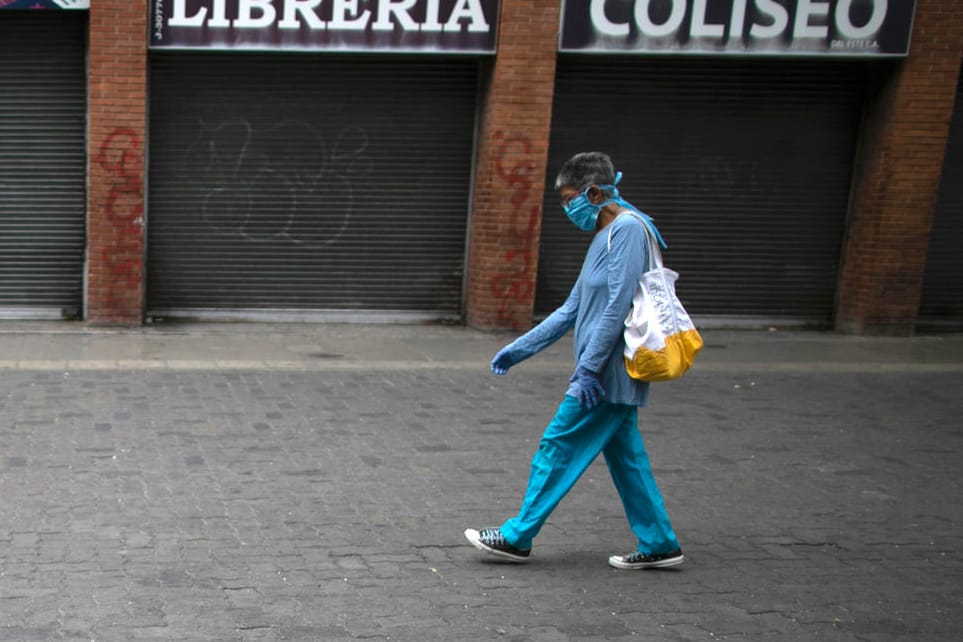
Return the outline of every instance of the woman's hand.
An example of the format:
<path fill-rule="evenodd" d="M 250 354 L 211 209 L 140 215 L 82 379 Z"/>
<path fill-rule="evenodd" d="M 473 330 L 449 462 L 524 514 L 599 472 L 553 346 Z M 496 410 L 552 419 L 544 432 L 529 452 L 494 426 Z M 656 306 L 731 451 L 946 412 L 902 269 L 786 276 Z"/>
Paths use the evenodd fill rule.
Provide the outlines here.
<path fill-rule="evenodd" d="M 496 375 L 505 375 L 508 371 L 515 363 L 510 354 L 508 347 L 504 347 L 493 358 L 490 364 L 490 371 Z"/>
<path fill-rule="evenodd" d="M 600 403 L 606 394 L 597 374 L 587 370 L 582 367 L 578 367 L 570 379 L 572 383 L 570 390 L 575 396 L 583 407 L 590 410 L 594 408 Z"/>

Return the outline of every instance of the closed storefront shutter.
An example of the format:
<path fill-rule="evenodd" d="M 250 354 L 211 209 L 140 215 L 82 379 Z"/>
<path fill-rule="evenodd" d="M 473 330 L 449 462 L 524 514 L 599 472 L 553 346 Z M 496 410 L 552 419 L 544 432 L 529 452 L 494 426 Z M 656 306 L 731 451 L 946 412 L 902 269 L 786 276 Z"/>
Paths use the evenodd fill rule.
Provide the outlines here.
<path fill-rule="evenodd" d="M 156 54 L 151 63 L 147 309 L 154 316 L 261 313 L 270 315 L 366 312 L 402 319 L 408 316 L 453 317 L 460 314 L 476 105 L 478 62 L 467 58 L 233 54 Z"/>
<path fill-rule="evenodd" d="M 576 277 L 590 237 L 570 224 L 562 212 L 552 184 L 559 165 L 576 151 L 607 151 L 625 177 L 619 187 L 627 200 L 654 217 L 668 244 L 665 262 L 682 274 L 677 288 L 694 316 L 733 320 L 788 320 L 825 324 L 831 322 L 866 70 L 861 65 L 792 60 L 637 59 L 564 56 L 558 66 L 535 311 L 546 315 L 565 298 Z"/>
<path fill-rule="evenodd" d="M 963 174 L 963 76 L 957 89 L 955 109 L 946 150 L 941 182 L 930 241 L 919 318 L 921 327 L 951 328 L 958 329 L 963 328 Z"/>
<path fill-rule="evenodd" d="M 85 107 L 85 40 L 86 12 L 39 11 L 0 11 L 0 208 L 0 318 L 75 318 L 82 314 L 85 235 Z"/>

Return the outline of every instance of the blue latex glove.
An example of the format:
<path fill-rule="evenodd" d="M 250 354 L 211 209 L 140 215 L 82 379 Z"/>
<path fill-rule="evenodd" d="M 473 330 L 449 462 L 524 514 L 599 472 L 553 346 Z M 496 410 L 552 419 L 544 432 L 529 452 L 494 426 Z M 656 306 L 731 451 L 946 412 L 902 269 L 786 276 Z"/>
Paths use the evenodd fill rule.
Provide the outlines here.
<path fill-rule="evenodd" d="M 570 379 L 571 385 L 569 390 L 573 393 L 583 407 L 590 410 L 596 407 L 602 400 L 606 394 L 597 374 L 589 371 L 582 367 L 578 367 Z"/>
<path fill-rule="evenodd" d="M 510 353 L 508 346 L 500 350 L 493 358 L 490 364 L 490 368 L 491 372 L 497 375 L 504 375 L 508 373 L 509 368 L 516 364 Z"/>

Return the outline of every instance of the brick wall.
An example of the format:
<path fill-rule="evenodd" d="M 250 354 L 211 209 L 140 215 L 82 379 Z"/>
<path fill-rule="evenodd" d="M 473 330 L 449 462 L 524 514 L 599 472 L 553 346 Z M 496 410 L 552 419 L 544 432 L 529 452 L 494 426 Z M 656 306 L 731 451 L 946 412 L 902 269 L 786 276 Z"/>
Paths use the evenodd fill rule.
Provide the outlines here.
<path fill-rule="evenodd" d="M 91 323 L 122 324 L 140 324 L 142 317 L 144 266 L 144 152 L 145 142 L 147 7 L 146 0 L 91 0 L 89 23 L 89 92 L 88 137 L 89 142 L 87 318 Z"/>
<path fill-rule="evenodd" d="M 477 154 L 471 221 L 466 300 L 466 322 L 473 327 L 525 329 L 531 325 L 533 309 L 542 209 L 543 186 L 545 181 L 561 0 L 502 0 L 500 12 L 498 56 L 487 70 Z"/>
<path fill-rule="evenodd" d="M 839 331 L 861 334 L 910 335 L 918 310 L 929 239 L 963 49 L 963 3 L 958 0 L 918 0 L 909 57 L 887 70 L 877 82 L 867 108 L 851 198 L 850 217 L 839 286 L 836 325 Z"/>

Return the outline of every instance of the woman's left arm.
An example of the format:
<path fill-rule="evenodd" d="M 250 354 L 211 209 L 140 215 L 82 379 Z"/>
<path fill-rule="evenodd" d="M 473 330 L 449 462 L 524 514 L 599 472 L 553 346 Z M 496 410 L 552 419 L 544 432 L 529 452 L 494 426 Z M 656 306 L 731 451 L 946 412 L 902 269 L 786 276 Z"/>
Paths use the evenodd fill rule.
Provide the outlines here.
<path fill-rule="evenodd" d="M 646 261 L 647 246 L 644 225 L 634 217 L 625 215 L 612 222 L 611 243 L 608 252 L 608 300 L 589 342 L 579 359 L 578 366 L 594 373 L 600 373 L 604 368 L 617 342 L 621 342 L 625 319 L 630 309 Z"/>

